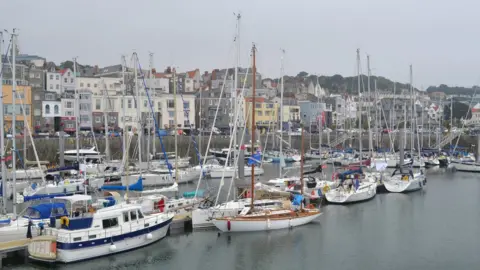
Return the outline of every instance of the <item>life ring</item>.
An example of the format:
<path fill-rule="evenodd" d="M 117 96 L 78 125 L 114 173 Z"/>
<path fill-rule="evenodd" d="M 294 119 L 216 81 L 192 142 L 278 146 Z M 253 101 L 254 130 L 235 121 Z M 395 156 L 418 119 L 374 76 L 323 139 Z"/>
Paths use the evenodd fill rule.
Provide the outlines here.
<path fill-rule="evenodd" d="M 323 192 L 326 193 L 330 191 L 330 188 L 327 184 L 325 187 L 324 185 Z"/>
<path fill-rule="evenodd" d="M 69 218 L 65 216 L 64 216 L 60 218 L 60 223 L 61 225 L 65 225 L 67 228 L 69 225 Z"/>

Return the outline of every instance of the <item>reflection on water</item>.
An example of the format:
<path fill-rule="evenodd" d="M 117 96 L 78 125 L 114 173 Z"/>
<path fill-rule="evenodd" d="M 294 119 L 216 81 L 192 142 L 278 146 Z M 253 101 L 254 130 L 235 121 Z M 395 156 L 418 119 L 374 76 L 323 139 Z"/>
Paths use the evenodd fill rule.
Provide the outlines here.
<path fill-rule="evenodd" d="M 314 223 L 289 230 L 250 233 L 220 234 L 213 230 L 170 236 L 155 244 L 135 251 L 69 265 L 56 265 L 57 269 L 146 269 L 204 270 L 229 269 L 343 269 L 369 269 L 373 270 L 396 269 L 448 270 L 455 269 L 477 269 L 480 264 L 480 239 L 480 213 L 477 209 L 480 204 L 480 174 L 451 173 L 438 168 L 434 170 L 427 170 L 428 185 L 425 191 L 406 194 L 379 194 L 372 200 L 364 203 L 345 206 L 329 205 L 322 208 L 324 214 Z M 267 176 L 263 179 L 278 176 L 277 168 L 265 168 Z M 37 265 L 8 266 L 7 269 L 39 269 Z M 218 186 L 219 180 L 212 180 L 209 184 Z M 230 181 L 225 181 L 227 188 Z"/>

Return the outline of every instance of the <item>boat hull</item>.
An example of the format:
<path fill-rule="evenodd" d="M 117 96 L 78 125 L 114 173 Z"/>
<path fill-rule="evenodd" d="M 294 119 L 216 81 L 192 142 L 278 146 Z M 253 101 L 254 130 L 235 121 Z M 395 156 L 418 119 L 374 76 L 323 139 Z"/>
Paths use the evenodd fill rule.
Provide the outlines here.
<path fill-rule="evenodd" d="M 375 197 L 376 193 L 377 185 L 373 183 L 366 188 L 360 192 L 349 192 L 351 193 L 340 192 L 338 188 L 334 190 L 330 191 L 325 194 L 325 197 L 328 202 L 332 204 L 346 204 L 357 203 L 367 201 Z"/>
<path fill-rule="evenodd" d="M 234 176 L 234 174 L 235 170 L 231 169 L 225 169 L 227 170 L 220 169 L 222 170 L 212 170 L 210 173 L 211 178 L 222 178 L 222 176 L 227 178 L 230 177 L 230 178 Z M 256 176 L 265 174 L 263 168 L 259 167 L 255 167 L 254 175 Z M 246 167 L 244 171 L 244 176 L 246 177 L 251 176 L 251 169 L 250 167 Z"/>
<path fill-rule="evenodd" d="M 300 226 L 310 223 L 321 215 L 320 211 L 319 213 L 297 218 L 275 220 L 266 218 L 261 220 L 253 220 L 227 219 L 213 219 L 212 221 L 215 226 L 216 227 L 223 232 L 242 232 L 265 231 L 283 229 Z"/>
<path fill-rule="evenodd" d="M 425 176 L 421 176 L 415 177 L 415 179 L 407 181 L 399 180 L 394 180 L 384 181 L 384 185 L 387 191 L 393 193 L 404 193 L 416 191 L 420 190 L 425 188 Z"/>
<path fill-rule="evenodd" d="M 84 244 L 69 244 L 57 243 L 57 256 L 56 261 L 59 262 L 68 263 L 86 260 L 109 255 L 127 251 L 142 247 L 157 242 L 166 236 L 170 225 L 173 218 L 171 218 L 159 224 L 157 228 L 151 230 L 139 231 L 109 238 L 100 239 L 93 241 L 87 241 L 86 245 L 80 248 L 79 245 Z M 116 248 L 113 251 L 110 245 L 114 244 Z M 151 239 L 147 239 L 147 234 L 151 234 Z"/>

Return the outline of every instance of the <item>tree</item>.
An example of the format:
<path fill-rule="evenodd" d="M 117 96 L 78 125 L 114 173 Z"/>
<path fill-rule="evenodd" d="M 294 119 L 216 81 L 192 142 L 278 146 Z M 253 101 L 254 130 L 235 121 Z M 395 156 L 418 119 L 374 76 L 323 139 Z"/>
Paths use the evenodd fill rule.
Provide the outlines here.
<path fill-rule="evenodd" d="M 469 105 L 459 102 L 453 102 L 453 118 L 462 119 L 460 118 L 469 119 L 471 118 L 471 111 L 469 107 Z M 451 112 L 450 108 L 450 104 L 444 106 L 444 119 L 446 120 L 450 120 Z"/>
<path fill-rule="evenodd" d="M 298 77 L 303 77 L 301 78 L 308 76 L 308 73 L 304 71 L 302 71 L 298 73 L 297 76 Z"/>
<path fill-rule="evenodd" d="M 69 60 L 62 62 L 60 65 L 61 68 L 64 69 L 68 68 L 72 70 L 74 69 L 74 62 Z M 77 65 L 78 67 L 78 62 Z"/>

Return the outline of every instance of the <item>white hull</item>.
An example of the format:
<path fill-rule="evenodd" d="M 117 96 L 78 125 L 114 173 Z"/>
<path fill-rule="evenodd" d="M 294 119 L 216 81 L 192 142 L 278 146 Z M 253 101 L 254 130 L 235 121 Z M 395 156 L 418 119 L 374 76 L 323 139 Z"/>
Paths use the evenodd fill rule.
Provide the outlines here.
<path fill-rule="evenodd" d="M 31 186 L 24 189 L 23 195 L 17 194 L 17 199 L 18 203 L 23 202 L 23 196 L 46 195 L 49 194 L 53 195 L 68 194 L 79 194 L 85 192 L 85 186 L 83 180 L 76 180 L 71 182 L 61 182 L 57 184 L 48 184 L 39 186 L 34 189 L 33 190 Z"/>
<path fill-rule="evenodd" d="M 470 163 L 451 162 L 449 165 L 449 167 L 458 171 L 473 172 L 480 172 L 480 165 L 479 163 L 469 162 Z"/>
<path fill-rule="evenodd" d="M 376 194 L 376 183 L 362 183 L 357 191 L 349 190 L 345 188 L 341 187 L 337 188 L 326 193 L 325 196 L 328 202 L 336 204 L 344 204 L 360 202 L 368 200 L 373 198 Z"/>
<path fill-rule="evenodd" d="M 230 220 L 222 219 L 216 219 L 212 220 L 213 223 L 217 228 L 223 232 L 243 232 L 266 231 L 282 229 L 290 228 L 304 225 L 309 223 L 320 216 L 321 214 L 320 212 L 317 214 L 304 217 L 285 219 L 271 220 L 267 218 L 263 220 L 238 220 L 234 219 Z M 230 228 L 228 228 L 228 222 L 230 222 Z"/>
<path fill-rule="evenodd" d="M 197 209 L 192 212 L 192 228 L 206 228 L 215 226 L 212 221 L 214 218 L 225 217 L 232 217 L 236 216 L 250 203 L 250 199 L 243 199 L 236 201 L 230 201 L 217 206 L 206 209 Z M 254 203 L 256 209 L 271 209 L 278 205 L 282 203 L 280 200 L 255 200 Z"/>
<path fill-rule="evenodd" d="M 110 247 L 111 245 L 109 241 L 105 241 L 105 244 L 91 247 L 87 248 L 76 249 L 70 250 L 65 250 L 57 249 L 57 261 L 67 263 L 78 261 L 85 260 L 117 253 L 126 251 L 134 249 L 151 244 L 155 242 L 160 240 L 166 236 L 168 229 L 170 225 L 168 225 L 152 232 L 151 231 L 152 239 L 148 240 L 145 233 L 138 236 L 128 238 L 124 240 L 114 242 L 116 249 L 115 251 L 111 251 Z"/>
<path fill-rule="evenodd" d="M 16 174 L 15 172 L 16 178 L 18 180 L 22 180 L 37 179 L 41 179 L 44 174 L 43 170 L 39 169 L 29 169 L 25 170 L 16 170 Z M 7 179 L 12 179 L 13 173 L 9 170 L 7 170 Z"/>
<path fill-rule="evenodd" d="M 414 178 L 409 180 L 401 180 L 400 177 L 395 177 L 395 176 L 391 179 L 387 181 L 384 181 L 384 185 L 387 191 L 394 193 L 402 193 L 415 191 L 420 190 L 425 188 L 424 181 L 426 176 L 418 174 L 415 174 Z"/>
<path fill-rule="evenodd" d="M 211 178 L 222 178 L 223 175 L 226 178 L 230 178 L 234 176 L 235 170 L 233 167 L 228 167 L 224 169 L 223 168 L 219 169 L 211 170 L 210 173 Z M 259 167 L 255 167 L 254 175 L 256 176 L 265 174 L 263 168 Z M 247 177 L 251 176 L 251 167 L 245 167 L 244 170 L 244 176 Z"/>

